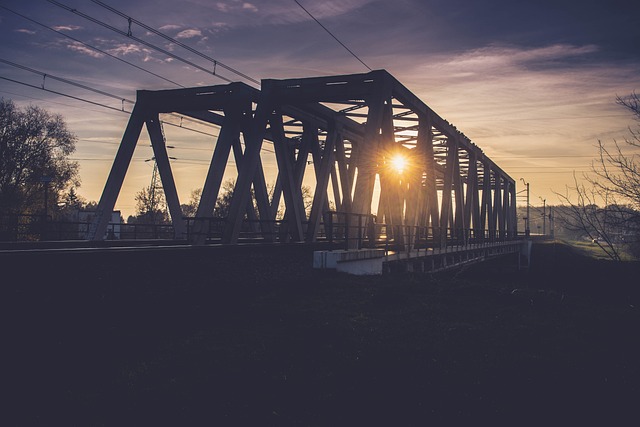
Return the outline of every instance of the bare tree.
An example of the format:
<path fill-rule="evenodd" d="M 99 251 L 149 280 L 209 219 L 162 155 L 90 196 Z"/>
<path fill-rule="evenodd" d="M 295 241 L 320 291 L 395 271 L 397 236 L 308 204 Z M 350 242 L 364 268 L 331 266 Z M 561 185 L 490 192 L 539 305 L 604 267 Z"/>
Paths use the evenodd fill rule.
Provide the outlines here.
<path fill-rule="evenodd" d="M 564 212 L 563 220 L 566 225 L 582 231 L 612 259 L 621 260 L 620 248 L 624 245 L 629 248 L 634 255 L 638 255 L 640 231 L 640 164 L 637 156 L 640 149 L 640 128 L 636 129 L 629 127 L 630 136 L 624 139 L 624 145 L 615 140 L 610 145 L 598 140 L 598 155 L 592 163 L 590 174 L 584 174 L 584 185 L 574 176 L 575 187 L 569 188 L 567 194 L 559 195 L 568 208 Z M 636 121 L 640 121 L 640 100 L 637 94 L 634 92 L 626 97 L 617 97 L 617 103 L 632 113 Z"/>
<path fill-rule="evenodd" d="M 144 187 L 135 195 L 136 205 L 136 217 L 130 216 L 128 220 L 129 223 L 167 224 L 170 222 L 166 203 L 164 195 L 161 191 L 157 191 L 151 187 Z"/>

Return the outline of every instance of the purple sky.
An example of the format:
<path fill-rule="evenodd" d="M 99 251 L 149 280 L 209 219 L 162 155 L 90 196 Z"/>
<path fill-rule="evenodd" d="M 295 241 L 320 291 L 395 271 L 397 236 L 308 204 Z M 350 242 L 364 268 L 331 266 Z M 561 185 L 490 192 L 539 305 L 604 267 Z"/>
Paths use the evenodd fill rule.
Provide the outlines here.
<path fill-rule="evenodd" d="M 640 3 L 625 1 L 519 1 L 493 0 L 478 2 L 451 0 L 341 0 L 316 2 L 300 0 L 301 4 L 372 69 L 386 69 L 439 114 L 467 135 L 520 184 L 520 177 L 531 183 L 532 204 L 559 202 L 553 191 L 564 192 L 574 176 L 588 170 L 598 140 L 623 140 L 633 122 L 632 117 L 614 102 L 617 94 L 623 96 L 640 89 Z M 0 1 L 0 95 L 22 105 L 35 104 L 62 115 L 79 138 L 75 155 L 81 165 L 81 195 L 92 201 L 99 198 L 128 118 L 126 114 L 41 90 L 43 76 L 20 67 L 27 67 L 51 76 L 43 80 L 46 89 L 94 101 L 119 109 L 123 99 L 135 100 L 136 89 L 162 89 L 198 85 L 224 84 L 225 81 L 142 45 L 127 37 L 45 0 Z M 251 1 L 139 1 L 103 0 L 106 4 L 255 79 L 305 77 L 366 72 L 366 68 L 319 26 L 292 0 Z M 181 201 L 187 202 L 191 191 L 202 186 L 214 141 L 212 137 L 166 128 L 168 143 L 172 146 L 173 166 Z M 134 211 L 133 195 L 151 181 L 151 148 L 141 141 L 117 204 L 126 216 Z M 127 20 L 90 0 L 60 0 L 60 4 L 84 13 L 125 33 L 129 30 Z M 134 24 L 131 34 L 208 69 L 212 64 Z M 118 100 L 55 80 L 55 76 L 115 95 Z M 220 71 L 229 80 L 247 81 L 232 73 Z M 118 60 L 114 56 L 135 64 L 138 68 Z M 273 173 L 274 166 L 266 165 L 267 173 Z M 99 48 L 103 53 L 90 49 L 86 44 Z"/>

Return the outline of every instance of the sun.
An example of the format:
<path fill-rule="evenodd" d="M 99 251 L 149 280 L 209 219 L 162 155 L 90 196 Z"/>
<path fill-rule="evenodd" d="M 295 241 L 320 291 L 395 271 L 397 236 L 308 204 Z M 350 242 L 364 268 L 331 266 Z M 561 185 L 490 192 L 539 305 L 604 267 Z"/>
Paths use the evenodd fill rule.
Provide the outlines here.
<path fill-rule="evenodd" d="M 408 159 L 403 155 L 399 153 L 396 153 L 390 158 L 389 163 L 391 168 L 396 172 L 400 174 L 404 172 L 408 165 Z"/>

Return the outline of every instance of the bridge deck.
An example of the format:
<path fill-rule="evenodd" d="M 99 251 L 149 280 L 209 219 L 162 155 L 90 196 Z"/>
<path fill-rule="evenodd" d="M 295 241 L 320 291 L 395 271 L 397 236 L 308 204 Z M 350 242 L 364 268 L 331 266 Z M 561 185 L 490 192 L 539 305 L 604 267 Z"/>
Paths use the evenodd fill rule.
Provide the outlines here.
<path fill-rule="evenodd" d="M 530 243 L 525 240 L 513 240 L 511 241 L 448 246 L 441 248 L 414 249 L 406 251 L 386 251 L 382 249 L 341 250 L 337 251 L 317 251 L 314 255 L 314 267 L 321 269 L 334 269 L 341 272 L 359 275 L 374 275 L 381 274 L 386 271 L 434 272 L 456 267 L 473 262 L 481 261 L 489 257 L 515 253 L 520 253 L 528 257 Z"/>

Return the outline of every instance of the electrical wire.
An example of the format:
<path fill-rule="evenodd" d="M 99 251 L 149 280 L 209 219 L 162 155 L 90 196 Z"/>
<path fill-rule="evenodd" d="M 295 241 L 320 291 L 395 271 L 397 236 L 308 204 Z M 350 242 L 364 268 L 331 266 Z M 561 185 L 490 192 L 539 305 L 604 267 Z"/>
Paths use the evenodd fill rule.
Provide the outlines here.
<path fill-rule="evenodd" d="M 131 114 L 123 109 L 120 109 L 97 102 L 85 99 L 71 95 L 41 87 L 35 85 L 5 77 L 1 76 L 0 75 L 0 79 L 8 81 L 36 89 L 41 90 L 58 95 L 70 98 L 76 100 L 105 108 L 116 111 L 126 113 Z"/>
<path fill-rule="evenodd" d="M 50 104 L 58 105 L 70 108 L 81 109 L 86 112 L 87 111 L 91 111 L 96 112 L 101 114 L 112 115 L 116 115 L 115 113 L 99 111 L 94 109 L 88 110 L 87 108 L 67 103 L 52 101 L 52 100 L 39 97 L 30 96 L 22 94 L 7 91 L 3 90 L 0 90 L 0 93 L 5 93 L 10 95 L 33 100 L 39 101 L 43 103 Z"/>
<path fill-rule="evenodd" d="M 0 75 L 0 79 L 8 81 L 35 89 L 62 96 L 108 109 L 121 113 L 130 114 L 132 112 L 117 108 L 98 102 L 57 91 L 38 86 L 6 77 Z M 208 136 L 218 137 L 219 136 L 196 129 L 165 121 L 161 121 L 163 124 L 193 132 Z"/>
<path fill-rule="evenodd" d="M 73 37 L 28 17 L 4 6 L 0 5 L 1 8 L 18 16 L 35 24 L 54 32 L 75 42 L 79 43 L 88 48 L 124 63 L 137 69 L 161 79 L 177 86 L 184 88 L 184 86 L 172 80 L 139 66 L 119 57 Z"/>
<path fill-rule="evenodd" d="M 131 39 L 145 46 L 162 53 L 167 56 L 177 60 L 195 68 L 219 78 L 231 84 L 233 81 L 216 73 L 215 66 L 213 70 L 207 69 L 189 60 L 183 58 L 162 48 L 139 38 L 112 26 L 96 18 L 94 18 L 75 9 L 53 0 L 45 0 L 59 7 L 101 26 L 119 34 L 123 36 Z"/>
<path fill-rule="evenodd" d="M 43 81 L 42 88 L 44 88 L 45 83 L 45 79 L 48 78 L 65 83 L 70 85 L 97 93 L 124 102 L 135 104 L 135 102 L 131 100 L 125 98 L 119 97 L 110 93 L 97 89 L 63 78 L 39 71 L 29 67 L 22 65 L 0 58 L 0 62 L 17 68 L 37 74 L 43 76 Z"/>
<path fill-rule="evenodd" d="M 168 41 L 189 51 L 212 63 L 216 66 L 223 68 L 255 84 L 259 85 L 260 81 L 257 80 L 201 52 L 145 24 L 98 0 L 92 0 L 93 2 L 110 11 L 126 19 L 131 23 L 134 23 L 148 31 L 161 37 Z"/>
<path fill-rule="evenodd" d="M 297 0 L 293 1 L 301 8 L 319 25 L 335 40 L 344 48 L 356 59 L 370 71 L 373 70 L 361 59 L 342 42 L 330 31 L 317 19 L 303 6 Z"/>
<path fill-rule="evenodd" d="M 43 80 L 48 77 L 51 79 L 55 80 L 74 86 L 116 99 L 123 102 L 127 102 L 131 104 L 135 104 L 135 102 L 101 90 L 97 89 L 63 78 L 59 77 L 25 66 L 0 58 L 0 62 L 27 71 L 43 76 Z M 187 129 L 195 132 L 199 132 L 211 136 L 211 134 L 208 134 L 191 128 L 187 128 L 182 125 L 182 120 L 186 118 L 188 121 L 196 123 L 196 121 L 191 119 L 188 117 L 175 113 L 169 113 L 167 114 L 181 119 L 181 124 L 178 125 L 165 121 L 162 122 L 169 125 Z M 214 125 L 197 121 L 197 123 L 205 126 L 214 127 Z M 41 89 L 45 89 L 44 80 Z M 122 111 L 126 112 L 123 106 Z M 32 87 L 37 87 L 34 85 L 29 85 Z M 13 82 L 19 83 L 17 80 Z M 212 135 L 216 137 L 219 135 Z M 104 106 L 101 103 L 100 106 Z"/>

